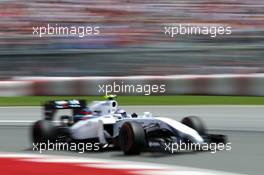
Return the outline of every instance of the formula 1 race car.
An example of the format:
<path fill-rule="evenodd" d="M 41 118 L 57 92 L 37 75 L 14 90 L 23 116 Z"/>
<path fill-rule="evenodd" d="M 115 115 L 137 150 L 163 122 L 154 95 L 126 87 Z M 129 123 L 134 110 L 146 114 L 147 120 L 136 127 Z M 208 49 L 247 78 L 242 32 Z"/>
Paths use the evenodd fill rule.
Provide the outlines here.
<path fill-rule="evenodd" d="M 118 103 L 114 98 L 114 96 L 108 96 L 106 100 L 102 101 L 94 101 L 87 106 L 85 100 L 65 100 L 49 101 L 44 104 L 44 119 L 38 121 L 33 124 L 32 133 L 33 142 L 37 143 L 49 141 L 74 142 L 87 141 L 96 141 L 101 145 L 101 149 L 108 147 L 113 147 L 121 149 L 125 154 L 129 155 L 138 154 L 144 151 L 149 151 L 158 149 L 163 149 L 170 143 L 193 143 L 197 144 L 214 143 L 226 143 L 228 138 L 224 135 L 207 134 L 205 127 L 201 120 L 197 117 L 193 116 L 186 117 L 180 122 L 174 120 L 169 118 L 159 117 L 153 117 L 150 112 L 146 112 L 142 115 L 137 115 L 136 113 L 128 114 L 122 109 L 118 108 Z M 72 109 L 72 116 L 61 116 L 59 120 L 54 119 L 56 111 L 62 109 Z"/>

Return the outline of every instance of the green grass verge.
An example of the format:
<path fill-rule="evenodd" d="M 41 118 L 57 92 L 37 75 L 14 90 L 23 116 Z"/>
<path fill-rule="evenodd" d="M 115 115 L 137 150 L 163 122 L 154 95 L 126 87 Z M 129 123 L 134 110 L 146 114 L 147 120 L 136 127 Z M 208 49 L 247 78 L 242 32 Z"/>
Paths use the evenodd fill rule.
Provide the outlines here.
<path fill-rule="evenodd" d="M 264 105 L 264 97 L 253 97 L 231 96 L 195 96 L 183 95 L 181 96 L 119 96 L 117 99 L 120 105 Z M 21 97 L 0 97 L 0 106 L 39 106 L 44 102 L 48 100 L 71 99 L 86 99 L 87 101 L 98 100 L 103 100 L 103 97 L 95 96 L 23 96 Z"/>

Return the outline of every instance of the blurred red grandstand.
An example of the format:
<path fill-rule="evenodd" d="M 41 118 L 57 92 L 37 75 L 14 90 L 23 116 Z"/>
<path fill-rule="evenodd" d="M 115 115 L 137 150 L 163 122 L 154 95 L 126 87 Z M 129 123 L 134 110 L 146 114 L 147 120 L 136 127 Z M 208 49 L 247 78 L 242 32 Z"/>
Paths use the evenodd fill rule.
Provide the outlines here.
<path fill-rule="evenodd" d="M 2 77 L 17 75 L 30 75 L 69 76 L 104 75 L 127 75 L 142 74 L 146 75 L 188 74 L 231 73 L 250 73 L 263 72 L 264 37 L 264 2 L 260 0 L 218 0 L 210 1 L 206 0 L 172 1 L 149 0 L 145 1 L 140 0 L 132 1 L 108 0 L 77 1 L 61 0 L 6 0 L 0 2 L 0 72 Z M 200 35 L 184 37 L 170 38 L 164 36 L 164 25 L 177 23 L 208 25 L 226 25 L 232 27 L 232 35 L 222 35 L 213 39 L 207 36 Z M 68 26 L 77 25 L 99 25 L 102 29 L 101 35 L 81 38 L 77 37 L 48 37 L 40 38 L 32 35 L 32 27 L 46 25 L 48 24 Z"/>

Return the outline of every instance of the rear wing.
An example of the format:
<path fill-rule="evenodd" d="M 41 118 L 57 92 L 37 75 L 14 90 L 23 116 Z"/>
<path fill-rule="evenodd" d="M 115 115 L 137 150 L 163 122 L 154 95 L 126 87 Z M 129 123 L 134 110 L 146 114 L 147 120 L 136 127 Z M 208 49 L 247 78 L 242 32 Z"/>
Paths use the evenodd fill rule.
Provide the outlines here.
<path fill-rule="evenodd" d="M 44 103 L 44 118 L 48 120 L 53 120 L 55 114 L 57 110 L 64 109 L 72 109 L 72 113 L 73 115 L 77 113 L 78 113 L 78 111 L 84 108 L 86 108 L 86 101 L 84 100 L 56 100 L 54 101 L 48 101 Z"/>
<path fill-rule="evenodd" d="M 86 107 L 86 101 L 84 100 L 55 100 L 53 101 L 48 101 L 45 103 L 44 104 L 44 110 L 51 110 L 68 109 L 81 109 Z"/>

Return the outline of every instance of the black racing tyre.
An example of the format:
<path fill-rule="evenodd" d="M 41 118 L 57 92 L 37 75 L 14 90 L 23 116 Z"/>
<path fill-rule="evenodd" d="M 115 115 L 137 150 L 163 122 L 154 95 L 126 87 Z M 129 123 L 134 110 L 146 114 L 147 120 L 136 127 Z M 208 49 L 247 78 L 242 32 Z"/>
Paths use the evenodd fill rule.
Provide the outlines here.
<path fill-rule="evenodd" d="M 46 140 L 54 141 L 56 136 L 56 127 L 51 121 L 45 120 L 39 120 L 33 124 L 32 131 L 32 141 L 35 143 L 41 143 L 48 141 Z"/>
<path fill-rule="evenodd" d="M 146 147 L 147 146 L 146 141 L 146 136 L 145 132 L 143 128 L 139 123 L 133 122 L 125 122 L 122 126 L 120 130 L 118 140 L 119 138 L 119 145 L 121 149 L 122 151 L 123 149 L 124 154 L 129 155 L 137 155 L 141 153 Z"/>
<path fill-rule="evenodd" d="M 205 135 L 206 133 L 206 128 L 202 121 L 199 117 L 195 116 L 189 116 L 184 118 L 183 118 L 181 122 L 182 123 L 187 126 L 195 130 L 201 135 Z"/>

